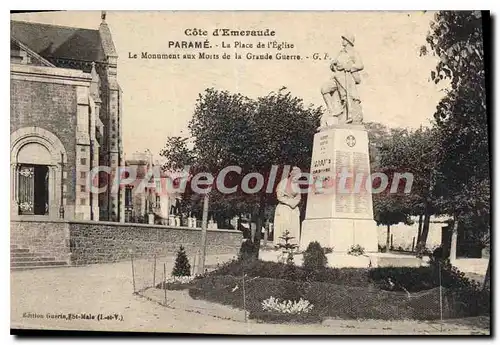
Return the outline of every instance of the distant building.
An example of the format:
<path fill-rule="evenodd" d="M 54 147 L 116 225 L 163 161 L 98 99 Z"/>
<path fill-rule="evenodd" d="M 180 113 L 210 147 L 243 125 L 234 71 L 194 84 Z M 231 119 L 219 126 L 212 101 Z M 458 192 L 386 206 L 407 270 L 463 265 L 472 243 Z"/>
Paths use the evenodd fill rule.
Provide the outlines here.
<path fill-rule="evenodd" d="M 452 216 L 430 216 L 429 229 L 426 243 L 426 247 L 431 251 L 438 247 L 443 246 L 445 255 L 449 255 L 452 231 L 451 232 Z M 408 252 L 414 251 L 417 244 L 419 221 L 418 217 L 411 217 L 413 222 L 410 226 L 403 223 L 394 224 L 390 228 L 390 238 L 391 250 Z M 472 233 L 459 224 L 457 232 L 457 256 L 464 257 L 481 257 L 481 251 L 485 246 L 473 236 L 473 232 L 478 230 L 472 228 Z M 384 224 L 377 227 L 378 233 L 378 242 L 379 246 L 385 248 L 386 244 L 387 228 Z"/>
<path fill-rule="evenodd" d="M 114 191 L 110 188 L 98 195 L 90 192 L 87 181 L 91 170 L 98 165 L 114 168 L 122 166 L 122 91 L 117 82 L 117 55 L 110 31 L 103 12 L 101 25 L 96 29 L 87 29 L 26 22 L 11 21 L 11 119 L 10 123 L 11 143 L 11 218 L 18 219 L 33 217 L 119 221 L 124 219 L 124 190 Z M 106 183 L 103 175 L 100 185 Z"/>
<path fill-rule="evenodd" d="M 406 251 L 410 251 L 414 250 L 417 243 L 418 231 L 419 226 L 418 217 L 411 217 L 413 223 L 409 225 L 402 223 L 391 225 L 390 230 L 392 238 L 392 246 L 394 250 Z M 426 244 L 429 249 L 433 249 L 441 245 L 443 228 L 447 226 L 449 217 L 439 217 L 431 216 L 429 224 L 429 231 Z M 379 246 L 385 247 L 386 245 L 387 225 L 377 225 L 378 235 L 378 242 Z"/>
<path fill-rule="evenodd" d="M 125 186 L 125 221 L 145 223 L 149 222 L 149 215 L 153 215 L 156 223 L 167 224 L 170 215 L 177 215 L 178 211 L 175 206 L 180 198 L 180 195 L 169 193 L 169 186 L 173 183 L 168 173 L 162 170 L 158 162 L 154 163 L 150 152 L 139 152 L 133 154 L 130 159 L 125 160 L 125 165 L 135 171 L 135 180 Z"/>

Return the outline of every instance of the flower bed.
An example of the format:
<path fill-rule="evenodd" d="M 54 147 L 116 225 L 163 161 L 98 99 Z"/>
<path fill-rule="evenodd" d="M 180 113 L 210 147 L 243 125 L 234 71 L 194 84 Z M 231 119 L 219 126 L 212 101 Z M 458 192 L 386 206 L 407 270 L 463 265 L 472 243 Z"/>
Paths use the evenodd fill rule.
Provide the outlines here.
<path fill-rule="evenodd" d="M 292 314 L 296 315 L 301 314 L 306 314 L 310 312 L 314 306 L 310 302 L 305 300 L 301 297 L 298 301 L 286 300 L 281 300 L 272 296 L 262 302 L 261 304 L 264 311 Z"/>
<path fill-rule="evenodd" d="M 249 262 L 235 261 L 222 266 L 217 270 L 195 279 L 189 283 L 173 285 L 167 284 L 167 288 L 187 288 L 192 298 L 206 300 L 243 309 L 244 305 L 251 318 L 272 322 L 314 322 L 326 317 L 332 317 L 344 319 L 410 319 L 431 320 L 440 318 L 442 301 L 444 318 L 453 318 L 489 314 L 489 295 L 479 290 L 455 270 L 443 267 L 441 271 L 443 286 L 440 297 L 439 278 L 435 271 L 435 266 L 415 268 L 335 269 L 330 268 L 308 272 L 297 266 L 268 262 L 253 261 Z M 262 302 L 272 297 L 284 301 L 298 301 L 302 298 L 314 305 L 308 313 L 295 314 L 264 310 Z M 245 272 L 245 305 L 243 301 L 243 272 Z"/>
<path fill-rule="evenodd" d="M 192 285 L 189 284 L 196 278 L 192 276 L 173 276 L 168 278 L 165 282 L 161 282 L 155 286 L 157 287 L 155 288 L 162 289 L 163 289 L 165 284 L 167 290 L 183 290 L 188 288 Z"/>
<path fill-rule="evenodd" d="M 417 300 L 410 300 L 406 293 L 384 291 L 377 289 L 344 286 L 318 282 L 308 283 L 268 278 L 256 278 L 245 282 L 246 307 L 252 317 L 261 319 L 281 321 L 320 320 L 325 317 L 334 317 L 346 319 L 412 319 L 414 313 L 411 304 L 416 303 L 429 312 L 433 311 L 431 318 L 439 318 L 439 309 L 435 305 L 436 298 L 426 299 L 422 296 Z M 189 295 L 196 299 L 202 299 L 243 309 L 242 278 L 232 276 L 215 276 L 193 281 L 193 286 L 189 288 Z M 315 306 L 309 313 L 295 317 L 274 312 L 265 311 L 262 306 L 262 302 L 271 296 L 281 299 L 297 301 L 301 298 L 308 300 Z"/>

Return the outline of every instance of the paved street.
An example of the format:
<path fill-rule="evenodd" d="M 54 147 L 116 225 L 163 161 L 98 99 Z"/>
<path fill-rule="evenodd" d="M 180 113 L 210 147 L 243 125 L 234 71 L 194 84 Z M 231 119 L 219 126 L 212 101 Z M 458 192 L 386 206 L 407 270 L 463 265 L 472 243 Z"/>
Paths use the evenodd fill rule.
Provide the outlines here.
<path fill-rule="evenodd" d="M 230 320 L 224 320 L 207 315 L 176 309 L 167 308 L 140 296 L 132 295 L 133 290 L 130 262 L 105 264 L 77 267 L 16 271 L 11 272 L 11 328 L 42 328 L 73 330 L 129 331 L 174 332 L 232 333 L 249 334 L 419 334 L 441 334 L 440 324 L 414 321 L 403 321 L 391 322 L 376 320 L 357 321 L 353 320 L 329 320 L 320 325 L 301 325 L 246 323 Z M 449 334 L 485 334 L 487 330 L 478 326 L 480 320 L 484 324 L 487 320 L 470 319 L 457 322 L 448 322 L 443 325 L 443 332 Z M 90 316 L 119 314 L 123 321 L 112 320 L 66 319 L 47 319 L 47 313 L 56 317 L 60 314 L 65 315 L 85 313 Z M 150 262 L 138 262 L 134 263 L 138 267 L 150 267 Z M 207 263 L 211 264 L 224 258 L 208 258 Z M 139 275 L 136 282 L 146 284 Z M 33 314 L 40 315 L 44 318 L 35 318 Z M 166 271 L 171 272 L 171 264 Z"/>

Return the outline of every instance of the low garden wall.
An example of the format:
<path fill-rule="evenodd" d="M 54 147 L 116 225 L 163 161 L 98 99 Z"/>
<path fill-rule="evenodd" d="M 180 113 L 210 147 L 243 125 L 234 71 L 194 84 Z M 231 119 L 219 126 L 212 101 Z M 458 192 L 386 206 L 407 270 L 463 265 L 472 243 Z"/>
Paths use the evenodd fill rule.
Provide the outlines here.
<path fill-rule="evenodd" d="M 53 258 L 57 261 L 70 263 L 70 237 L 68 223 L 63 221 L 54 220 L 50 221 L 46 220 L 39 220 L 34 218 L 29 220 L 17 221 L 11 221 L 10 232 L 10 240 L 11 244 L 20 248 L 29 249 L 30 252 L 41 257 L 48 257 Z"/>
<path fill-rule="evenodd" d="M 111 262 L 129 259 L 132 252 L 136 258 L 169 255 L 173 254 L 182 244 L 188 253 L 194 253 L 199 247 L 201 240 L 201 229 L 197 228 L 173 227 L 143 224 L 104 222 L 78 222 L 74 221 L 69 223 L 70 241 L 72 260 L 74 264 L 82 264 Z M 207 254 L 237 254 L 241 244 L 242 237 L 241 232 L 232 230 L 207 230 Z"/>
<path fill-rule="evenodd" d="M 180 245 L 184 246 L 188 254 L 194 254 L 198 248 L 201 241 L 201 228 L 172 227 L 156 225 L 90 221 L 58 221 L 40 220 L 26 221 L 11 221 L 11 244 L 17 244 L 34 252 L 43 254 L 76 265 L 112 262 L 129 259 L 132 252 L 136 258 L 166 255 L 171 255 L 177 251 Z M 241 245 L 242 235 L 240 231 L 218 229 L 220 230 L 207 230 L 207 254 L 237 254 Z"/>

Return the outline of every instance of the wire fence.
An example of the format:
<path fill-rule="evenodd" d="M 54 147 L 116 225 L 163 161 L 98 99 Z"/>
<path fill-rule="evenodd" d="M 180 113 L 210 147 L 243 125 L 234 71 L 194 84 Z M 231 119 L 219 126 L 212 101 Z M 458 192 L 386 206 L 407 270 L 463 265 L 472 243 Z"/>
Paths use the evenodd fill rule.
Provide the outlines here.
<path fill-rule="evenodd" d="M 158 286 L 161 282 L 165 282 L 171 275 L 175 262 L 175 256 L 159 256 L 153 255 L 152 257 L 144 258 L 134 258 L 134 255 L 130 255 L 130 260 L 132 276 L 133 288 L 133 293 L 140 293 L 146 289 Z M 192 270 L 191 274 L 195 273 Z"/>
<path fill-rule="evenodd" d="M 224 304 L 228 303 L 239 310 L 241 314 L 228 316 L 232 318 L 239 318 L 246 323 L 251 313 L 262 312 L 260 305 L 271 296 L 285 300 L 296 299 L 302 297 L 321 309 L 324 316 L 345 319 L 355 319 L 364 318 L 389 320 L 393 319 L 440 320 L 454 319 L 468 316 L 475 313 L 472 309 L 481 308 L 485 301 L 478 299 L 476 303 L 471 303 L 467 296 L 453 289 L 442 287 L 440 274 L 440 286 L 427 290 L 416 292 L 410 292 L 401 287 L 403 291 L 390 291 L 369 286 L 365 287 L 358 286 L 338 285 L 334 283 L 315 281 L 298 281 L 250 276 L 243 274 L 217 276 L 203 283 L 203 288 L 196 288 L 188 293 L 192 298 L 184 297 L 178 292 L 167 290 L 165 285 L 172 276 L 172 271 L 175 265 L 176 255 L 172 254 L 168 256 L 152 255 L 148 257 L 137 258 L 131 255 L 130 262 L 134 293 L 167 307 L 195 310 L 202 313 L 214 312 L 202 308 L 196 296 L 200 293 L 200 299 Z M 226 261 L 233 259 L 232 254 L 207 256 L 205 269 L 211 270 Z M 199 257 L 197 252 L 193 250 L 187 254 L 193 276 L 198 273 Z M 473 299 L 477 298 L 470 294 Z"/>
<path fill-rule="evenodd" d="M 157 255 L 153 254 L 147 257 L 143 256 L 139 257 L 133 254 L 130 254 L 131 275 L 133 288 L 133 293 L 139 294 L 148 289 L 157 287 L 163 282 L 165 282 L 172 277 L 172 272 L 175 266 L 176 254 L 172 253 L 171 255 Z M 213 270 L 223 263 L 237 257 L 233 254 L 212 254 L 206 256 L 204 268 L 205 271 Z M 185 251 L 190 265 L 190 273 L 192 277 L 200 273 L 200 256 L 199 251 Z"/>

